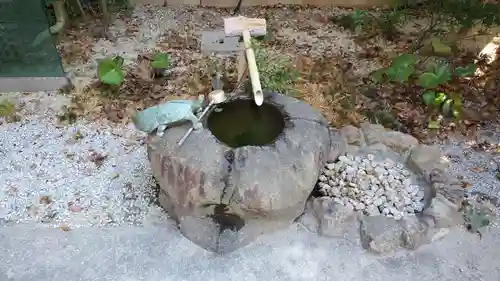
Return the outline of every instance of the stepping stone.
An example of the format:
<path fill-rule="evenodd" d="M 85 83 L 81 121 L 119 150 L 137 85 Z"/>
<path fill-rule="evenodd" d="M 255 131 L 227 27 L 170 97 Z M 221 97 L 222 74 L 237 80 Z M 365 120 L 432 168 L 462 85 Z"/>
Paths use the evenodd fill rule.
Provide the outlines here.
<path fill-rule="evenodd" d="M 226 37 L 223 30 L 219 31 L 214 30 L 214 31 L 202 31 L 201 48 L 203 55 L 207 55 L 214 52 L 227 55 L 233 55 L 244 50 L 243 42 L 238 42 L 240 37 Z"/>

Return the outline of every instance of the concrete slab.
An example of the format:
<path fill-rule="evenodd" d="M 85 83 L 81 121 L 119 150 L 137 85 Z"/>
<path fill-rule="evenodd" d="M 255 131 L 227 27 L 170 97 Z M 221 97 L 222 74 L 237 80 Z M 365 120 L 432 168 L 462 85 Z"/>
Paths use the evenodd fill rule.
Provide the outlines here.
<path fill-rule="evenodd" d="M 238 42 L 240 37 L 226 37 L 223 30 L 215 30 L 213 31 L 203 31 L 201 41 L 201 49 L 203 54 L 206 55 L 215 52 L 219 54 L 225 54 L 229 55 L 236 54 L 239 52 L 244 51 L 244 47 L 242 42 Z"/>
<path fill-rule="evenodd" d="M 54 91 L 66 86 L 71 82 L 65 77 L 0 77 L 0 93 L 17 92 L 27 92 L 50 91 Z"/>
<path fill-rule="evenodd" d="M 238 251 L 222 256 L 207 252 L 185 239 L 170 222 L 159 222 L 142 227 L 125 226 L 113 228 L 81 228 L 66 232 L 59 229 L 22 225 L 0 228 L 0 247 L 3 251 L 0 257 L 0 281 L 19 281 L 114 280 L 118 281 L 139 280 L 155 281 L 210 280 L 285 280 L 388 281 L 414 280 L 465 281 L 500 281 L 500 257 L 498 253 L 500 246 L 500 229 L 491 227 L 486 230 L 483 239 L 459 229 L 452 230 L 449 235 L 433 244 L 424 246 L 415 252 L 400 252 L 387 256 L 378 256 L 365 253 L 360 246 L 345 239 L 331 239 L 319 237 L 294 225 L 288 230 L 263 237 L 256 242 Z"/>

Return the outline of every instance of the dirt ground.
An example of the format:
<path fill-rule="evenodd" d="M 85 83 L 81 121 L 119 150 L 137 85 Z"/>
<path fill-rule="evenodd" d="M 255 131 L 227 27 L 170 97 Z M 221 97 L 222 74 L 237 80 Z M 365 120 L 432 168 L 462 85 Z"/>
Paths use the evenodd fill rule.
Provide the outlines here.
<path fill-rule="evenodd" d="M 266 18 L 268 33 L 262 42 L 267 52 L 293 59 L 293 67 L 299 71 L 299 78 L 294 87 L 294 95 L 310 104 L 323 113 L 332 126 L 339 127 L 346 124 L 358 124 L 366 120 L 383 124 L 394 129 L 411 133 L 423 140 L 438 135 L 447 135 L 457 130 L 461 133 L 468 134 L 481 122 L 496 123 L 498 95 L 484 95 L 466 84 L 454 85 L 454 90 L 462 92 L 465 116 L 462 121 L 453 120 L 440 130 L 430 131 L 426 126 L 429 113 L 415 87 L 396 85 L 374 85 L 369 76 L 373 71 L 389 65 L 392 58 L 405 52 L 418 38 L 428 19 L 420 15 L 408 14 L 405 23 L 398 28 L 398 36 L 390 40 L 368 30 L 352 31 L 344 28 L 333 20 L 353 11 L 331 7 L 278 6 L 244 8 L 242 14 L 246 16 Z M 103 34 L 101 25 L 94 23 L 80 23 L 70 28 L 59 45 L 67 69 L 71 74 L 75 87 L 71 92 L 78 115 L 118 122 L 128 122 L 128 117 L 135 111 L 167 100 L 191 97 L 209 92 L 211 79 L 216 70 L 223 70 L 231 86 L 236 84 L 235 59 L 215 56 L 202 56 L 200 48 L 201 32 L 206 30 L 223 29 L 223 18 L 230 16 L 230 9 L 189 7 L 171 8 L 155 6 L 137 6 L 134 10 L 120 13 L 107 32 Z M 124 58 L 127 71 L 125 82 L 120 87 L 119 96 L 106 95 L 99 86 L 96 76 L 97 59 L 120 54 Z M 140 55 L 156 52 L 167 52 L 170 56 L 172 64 L 166 77 L 150 81 L 141 66 Z M 463 50 L 454 61 L 470 61 L 470 51 Z M 371 11 L 376 14 L 381 11 Z"/>

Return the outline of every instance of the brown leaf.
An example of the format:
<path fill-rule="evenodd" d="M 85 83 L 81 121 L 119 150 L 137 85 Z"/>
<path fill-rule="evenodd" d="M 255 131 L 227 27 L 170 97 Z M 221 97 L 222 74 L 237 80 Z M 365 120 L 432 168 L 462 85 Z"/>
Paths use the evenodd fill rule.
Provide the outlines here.
<path fill-rule="evenodd" d="M 152 68 L 151 68 L 149 60 L 143 59 L 138 64 L 136 68 L 131 72 L 134 77 L 145 82 L 152 82 L 154 81 Z"/>
<path fill-rule="evenodd" d="M 461 183 L 462 188 L 467 189 L 471 188 L 472 186 L 472 184 L 468 182 L 462 181 L 462 185 Z"/>
<path fill-rule="evenodd" d="M 470 168 L 470 171 L 477 173 L 479 173 L 484 172 L 484 168 L 480 167 L 472 167 L 474 168 Z"/>
<path fill-rule="evenodd" d="M 52 200 L 50 196 L 43 195 L 45 196 L 41 196 L 39 201 L 41 205 L 42 204 L 47 205 L 53 202 L 52 201 Z"/>
<path fill-rule="evenodd" d="M 63 231 L 67 232 L 71 230 L 71 228 L 65 225 L 62 225 L 58 228 L 61 229 Z"/>
<path fill-rule="evenodd" d="M 94 151 L 92 151 L 90 157 L 89 156 L 90 161 L 92 161 L 98 168 L 102 165 L 104 161 L 107 157 L 107 155 L 105 155 L 98 153 Z"/>

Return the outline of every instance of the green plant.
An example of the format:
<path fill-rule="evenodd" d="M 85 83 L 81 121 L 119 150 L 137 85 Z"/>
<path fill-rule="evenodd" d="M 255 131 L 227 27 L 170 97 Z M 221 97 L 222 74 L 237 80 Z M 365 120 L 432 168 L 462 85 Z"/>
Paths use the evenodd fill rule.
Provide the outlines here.
<path fill-rule="evenodd" d="M 73 108 L 67 106 L 63 106 L 62 111 L 63 112 L 58 115 L 59 122 L 66 122 L 70 124 L 72 124 L 76 122 L 78 116 L 77 115 L 73 109 Z"/>
<path fill-rule="evenodd" d="M 394 9 L 387 12 L 383 13 L 381 17 L 377 18 L 376 22 L 382 33 L 387 39 L 393 39 L 398 33 L 397 27 L 402 24 L 405 18 L 404 10 L 398 10 Z"/>
<path fill-rule="evenodd" d="M 154 69 L 166 69 L 170 67 L 170 59 L 168 54 L 166 53 L 156 53 L 152 56 L 151 67 Z"/>
<path fill-rule="evenodd" d="M 123 57 L 117 56 L 113 58 L 106 58 L 98 62 L 98 78 L 103 84 L 115 86 L 119 86 L 124 81 L 125 75 L 122 69 L 123 63 Z"/>
<path fill-rule="evenodd" d="M 255 54 L 256 61 L 260 76 L 262 87 L 268 90 L 279 92 L 285 94 L 294 94 L 294 86 L 299 78 L 299 73 L 294 67 L 292 59 L 287 56 L 276 54 L 271 54 L 267 52 L 257 40 L 252 40 L 252 44 Z"/>
<path fill-rule="evenodd" d="M 464 28 L 469 28 L 476 24 L 482 24 L 487 27 L 500 24 L 500 5 L 497 3 L 489 3 L 482 0 L 443 0 L 441 1 L 435 1 L 430 7 L 431 9 L 438 8 L 433 11 L 438 11 L 449 17 L 454 23 Z"/>
<path fill-rule="evenodd" d="M 14 104 L 11 101 L 7 100 L 2 100 L 4 101 L 0 101 L 0 118 L 6 119 L 4 120 L 9 123 L 12 122 L 16 122 L 20 119 L 16 112 L 16 108 Z"/>
<path fill-rule="evenodd" d="M 491 222 L 491 215 L 489 211 L 484 207 L 479 206 L 465 205 L 461 209 L 467 230 L 472 233 L 477 233 L 482 238 L 482 234 L 480 231 L 482 228 L 488 226 Z"/>
<path fill-rule="evenodd" d="M 364 10 L 356 9 L 356 10 L 348 14 L 337 17 L 332 18 L 333 22 L 343 27 L 352 31 L 357 31 L 361 30 L 368 31 L 374 31 L 374 29 L 380 31 L 385 38 L 392 40 L 398 32 L 397 33 L 397 28 L 403 21 L 404 17 L 404 12 L 399 10 L 394 9 L 384 13 L 379 16 L 374 15 Z"/>
<path fill-rule="evenodd" d="M 432 64 L 427 67 L 427 70 L 420 74 L 417 83 L 425 89 L 432 89 L 450 81 L 452 78 L 452 73 L 448 65 L 443 63 L 444 64 Z"/>
<path fill-rule="evenodd" d="M 425 62 L 425 59 L 419 62 L 414 54 L 403 54 L 393 59 L 389 67 L 375 71 L 372 75 L 372 79 L 379 84 L 385 81 L 403 84 L 414 82 L 423 89 L 422 98 L 424 104 L 431 107 L 439 109 L 440 113 L 447 117 L 459 117 L 461 106 L 461 101 L 459 96 L 453 93 L 446 93 L 442 91 L 438 91 L 439 88 L 456 78 L 471 76 L 475 73 L 477 66 L 474 64 L 469 64 L 465 66 L 457 67 L 453 71 L 447 63 L 433 63 L 427 64 L 425 70 L 421 72 L 419 66 Z M 438 122 L 430 120 L 428 125 L 430 129 L 438 127 Z"/>

